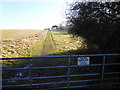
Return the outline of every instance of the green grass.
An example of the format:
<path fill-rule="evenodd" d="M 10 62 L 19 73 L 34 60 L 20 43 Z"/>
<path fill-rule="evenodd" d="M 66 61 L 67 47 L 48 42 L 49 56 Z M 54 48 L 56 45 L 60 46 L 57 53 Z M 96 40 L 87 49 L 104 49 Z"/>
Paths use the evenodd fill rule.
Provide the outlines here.
<path fill-rule="evenodd" d="M 82 48 L 86 46 L 85 42 L 84 44 L 84 39 L 80 37 L 81 38 L 70 38 L 73 37 L 68 34 L 67 33 L 67 32 L 53 31 L 52 30 L 52 34 L 54 38 L 54 39 L 57 49 L 55 54 L 59 54 L 57 55 L 62 54 L 60 55 L 69 54 L 74 54 L 69 51 L 80 49 L 78 48 Z"/>

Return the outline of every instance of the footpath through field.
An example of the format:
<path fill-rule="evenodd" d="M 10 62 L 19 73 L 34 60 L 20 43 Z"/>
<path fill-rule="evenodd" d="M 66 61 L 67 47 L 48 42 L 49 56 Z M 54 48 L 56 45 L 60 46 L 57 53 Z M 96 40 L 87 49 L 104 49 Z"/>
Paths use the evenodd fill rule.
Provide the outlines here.
<path fill-rule="evenodd" d="M 48 31 L 46 37 L 43 47 L 43 48 L 41 52 L 40 56 L 44 56 L 53 54 L 56 48 L 56 46 L 52 35 L 51 31 Z"/>

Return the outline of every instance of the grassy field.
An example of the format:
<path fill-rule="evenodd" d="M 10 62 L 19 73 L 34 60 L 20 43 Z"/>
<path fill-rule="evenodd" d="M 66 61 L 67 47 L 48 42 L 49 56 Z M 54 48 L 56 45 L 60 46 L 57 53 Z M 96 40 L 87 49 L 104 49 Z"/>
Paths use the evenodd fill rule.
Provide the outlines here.
<path fill-rule="evenodd" d="M 2 38 L 1 43 L 2 41 L 2 48 L 1 46 L 2 52 L 2 57 L 23 57 L 36 56 L 53 55 L 60 55 L 71 54 L 75 54 L 72 51 L 85 46 L 84 41 L 85 40 L 81 38 L 71 39 L 71 37 L 67 32 L 59 31 L 54 31 L 32 30 L 1 30 L 2 34 Z M 6 62 L 8 64 L 13 65 L 13 61 L 11 59 L 11 63 L 10 61 Z M 23 64 L 23 62 L 19 62 L 18 65 L 19 63 Z M 15 61 L 14 63 L 16 63 Z"/>
<path fill-rule="evenodd" d="M 8 39 L 15 40 L 28 38 L 28 37 L 33 35 L 37 33 L 39 33 L 43 30 L 38 30 L 24 29 L 12 29 L 8 30 L 9 29 L 5 30 L 0 30 L 2 35 L 2 39 L 5 40 L 3 39 Z"/>
<path fill-rule="evenodd" d="M 58 55 L 64 55 L 75 54 L 72 52 L 81 48 L 82 50 L 82 48 L 86 48 L 87 46 L 85 43 L 83 38 L 82 37 L 78 38 L 70 38 L 73 37 L 66 32 L 64 31 L 51 31 L 51 32 L 53 36 L 54 41 L 56 46 L 56 52 L 53 54 Z"/>
<path fill-rule="evenodd" d="M 49 31 L 48 35 L 47 32 L 48 31 L 36 30 L 31 30 L 27 29 L 29 30 L 0 30 L 2 33 L 2 38 L 1 43 L 2 41 L 2 48 L 1 46 L 2 52 L 2 57 L 23 57 L 32 56 L 49 55 L 57 55 L 70 54 L 72 50 L 78 50 L 76 49 L 81 48 L 85 47 L 84 40 L 83 38 L 77 38 L 72 40 L 70 35 L 66 32 L 56 31 Z"/>
<path fill-rule="evenodd" d="M 44 42 L 45 36 L 47 32 L 48 31 L 36 30 L 2 30 L 2 41 L 1 39 L 2 43 L 2 57 L 23 57 L 27 56 L 25 57 L 30 56 L 39 56 L 42 49 L 43 44 Z"/>
<path fill-rule="evenodd" d="M 12 57 L 25 57 L 36 56 L 40 56 L 44 43 L 47 32 L 48 31 L 38 30 L 1 30 L 2 34 L 1 43 L 2 43 L 1 48 L 1 57 L 9 57 L 7 58 Z M 20 60 L 18 63 L 18 60 L 10 60 L 8 61 L 4 60 L 2 65 L 5 66 L 7 65 L 7 67 L 22 66 L 24 62 L 20 62 Z"/>

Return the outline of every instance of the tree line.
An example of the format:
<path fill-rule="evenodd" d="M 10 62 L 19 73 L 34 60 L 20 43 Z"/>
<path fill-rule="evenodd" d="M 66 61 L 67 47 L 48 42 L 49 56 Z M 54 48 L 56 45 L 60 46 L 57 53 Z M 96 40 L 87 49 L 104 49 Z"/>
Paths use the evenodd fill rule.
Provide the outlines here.
<path fill-rule="evenodd" d="M 67 24 L 69 33 L 77 37 L 81 36 L 81 37 L 85 38 L 85 40 L 89 47 L 91 46 L 96 48 L 100 50 L 102 54 L 103 53 L 119 53 L 120 51 L 120 2 L 105 2 L 101 1 L 97 2 L 83 2 L 77 1 L 69 5 L 69 10 L 66 15 L 67 15 Z"/>

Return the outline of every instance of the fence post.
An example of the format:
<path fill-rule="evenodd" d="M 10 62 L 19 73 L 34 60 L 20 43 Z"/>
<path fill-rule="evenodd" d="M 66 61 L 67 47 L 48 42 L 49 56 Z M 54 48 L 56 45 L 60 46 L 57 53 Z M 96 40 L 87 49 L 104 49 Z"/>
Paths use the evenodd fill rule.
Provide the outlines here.
<path fill-rule="evenodd" d="M 103 59 L 102 70 L 101 83 L 101 88 L 103 88 L 103 85 L 104 75 L 105 63 L 105 56 L 104 54 Z"/>
<path fill-rule="evenodd" d="M 67 84 L 67 89 L 69 90 L 70 84 L 70 54 L 68 57 L 68 66 L 67 64 L 68 71 Z"/>

